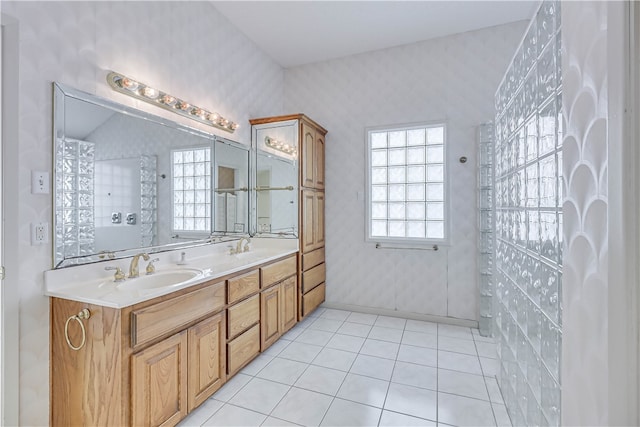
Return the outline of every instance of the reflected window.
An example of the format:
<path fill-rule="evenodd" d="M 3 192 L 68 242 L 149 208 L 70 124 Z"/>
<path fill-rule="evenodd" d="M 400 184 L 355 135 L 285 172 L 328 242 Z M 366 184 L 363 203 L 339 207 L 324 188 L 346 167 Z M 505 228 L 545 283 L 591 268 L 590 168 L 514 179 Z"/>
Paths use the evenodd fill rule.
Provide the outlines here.
<path fill-rule="evenodd" d="M 171 150 L 172 174 L 173 216 L 173 232 L 199 232 L 210 233 L 211 229 L 211 151 L 210 147 L 193 148 Z"/>
<path fill-rule="evenodd" d="M 368 240 L 379 242 L 384 241 L 403 243 L 442 243 L 447 237 L 446 217 L 445 128 L 443 124 L 430 125 L 398 126 L 367 131 L 368 147 L 368 205 L 367 214 Z"/>

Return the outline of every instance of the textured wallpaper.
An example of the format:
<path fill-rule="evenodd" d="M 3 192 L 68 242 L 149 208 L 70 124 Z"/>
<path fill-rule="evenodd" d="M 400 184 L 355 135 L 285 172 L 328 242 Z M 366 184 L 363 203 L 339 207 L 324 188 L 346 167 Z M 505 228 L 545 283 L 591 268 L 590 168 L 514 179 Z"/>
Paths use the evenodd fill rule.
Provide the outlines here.
<path fill-rule="evenodd" d="M 608 105 L 607 2 L 562 2 L 563 30 L 563 114 L 566 119 L 566 132 L 564 138 L 564 169 L 566 198 L 563 207 L 565 214 L 565 254 L 564 258 L 563 307 L 562 385 L 563 389 L 562 425 L 609 425 L 609 393 L 616 393 L 608 388 L 608 348 L 609 324 L 608 299 L 611 291 L 608 283 L 609 251 L 608 184 L 609 144 L 607 132 L 608 122 Z M 616 352 L 625 351 L 620 347 Z"/>
<path fill-rule="evenodd" d="M 49 300 L 42 295 L 44 270 L 52 268 L 51 246 L 30 246 L 30 222 L 52 221 L 52 196 L 30 195 L 30 170 L 50 170 L 52 162 L 52 82 L 56 81 L 192 126 L 199 126 L 194 122 L 111 91 L 105 80 L 108 69 L 116 70 L 204 107 L 215 109 L 243 126 L 231 137 L 247 145 L 251 139 L 248 118 L 283 114 L 283 70 L 234 27 L 207 2 L 13 2 L 2 0 L 2 13 L 19 20 L 19 97 L 19 160 L 17 181 L 19 186 L 19 241 L 16 248 L 21 265 L 6 267 L 19 269 L 19 279 L 6 281 L 5 286 L 17 286 L 20 290 L 20 425 L 48 425 L 49 383 Z M 230 135 L 203 125 L 203 129 L 226 137 Z"/>
<path fill-rule="evenodd" d="M 328 130 L 326 141 L 326 213 L 327 301 L 413 313 L 478 320 L 477 258 L 476 131 L 478 125 L 494 118 L 493 95 L 526 27 L 526 22 L 521 22 L 289 69 L 285 73 L 285 111 L 306 113 Z M 426 121 L 445 121 L 448 130 L 447 153 L 450 183 L 451 245 L 436 252 L 428 251 L 375 249 L 374 243 L 365 243 L 365 127 Z M 465 155 L 470 160 L 463 165 L 457 160 Z"/>

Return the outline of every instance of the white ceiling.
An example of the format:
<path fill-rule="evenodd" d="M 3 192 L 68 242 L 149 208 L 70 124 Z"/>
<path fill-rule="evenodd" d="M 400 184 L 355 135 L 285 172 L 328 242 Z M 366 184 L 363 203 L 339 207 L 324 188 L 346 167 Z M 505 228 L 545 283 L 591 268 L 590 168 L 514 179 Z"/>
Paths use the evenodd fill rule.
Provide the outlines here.
<path fill-rule="evenodd" d="M 504 1 L 484 1 L 480 0 L 450 1 L 214 1 L 214 6 L 236 26 L 279 64 L 286 68 L 386 48 L 531 18 L 539 1 L 518 0 Z"/>

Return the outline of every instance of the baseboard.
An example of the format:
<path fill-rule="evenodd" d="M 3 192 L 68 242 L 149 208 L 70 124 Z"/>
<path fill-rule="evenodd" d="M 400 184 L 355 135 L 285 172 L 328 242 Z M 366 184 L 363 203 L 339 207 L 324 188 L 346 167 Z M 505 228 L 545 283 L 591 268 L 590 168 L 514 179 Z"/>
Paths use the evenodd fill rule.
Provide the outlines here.
<path fill-rule="evenodd" d="M 474 328 L 478 329 L 478 321 L 442 316 L 431 315 L 399 311 L 380 308 L 368 307 L 355 305 L 327 302 L 326 301 L 319 307 L 352 311 L 356 312 L 395 317 L 432 322 Z"/>

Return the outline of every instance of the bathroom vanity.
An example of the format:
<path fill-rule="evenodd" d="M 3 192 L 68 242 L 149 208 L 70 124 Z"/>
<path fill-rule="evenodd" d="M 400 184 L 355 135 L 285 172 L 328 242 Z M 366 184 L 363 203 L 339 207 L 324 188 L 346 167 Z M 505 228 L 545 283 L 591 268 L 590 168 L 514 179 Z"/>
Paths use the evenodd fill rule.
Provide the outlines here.
<path fill-rule="evenodd" d="M 55 83 L 54 88 L 54 269 L 45 272 L 45 295 L 50 296 L 51 425 L 173 426 L 211 396 L 228 380 L 325 300 L 324 222 L 324 137 L 327 131 L 303 114 L 252 120 L 251 146 L 200 131 Z"/>

